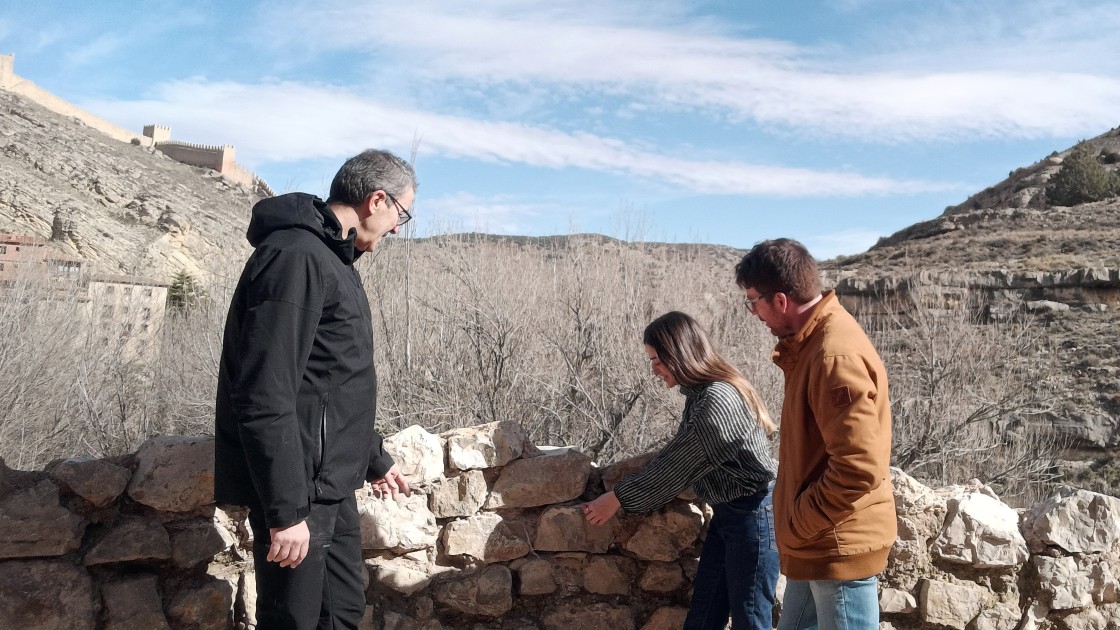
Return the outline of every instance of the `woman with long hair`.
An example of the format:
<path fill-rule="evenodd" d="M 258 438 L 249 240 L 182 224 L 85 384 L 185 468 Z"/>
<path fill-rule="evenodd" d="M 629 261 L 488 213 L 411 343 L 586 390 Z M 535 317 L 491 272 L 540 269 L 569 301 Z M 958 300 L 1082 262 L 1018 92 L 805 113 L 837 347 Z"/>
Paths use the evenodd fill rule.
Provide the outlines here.
<path fill-rule="evenodd" d="M 768 436 L 776 430 L 757 392 L 740 371 L 715 352 L 701 326 L 689 315 L 674 310 L 654 320 L 644 331 L 643 342 L 653 372 L 668 388 L 677 387 L 687 397 L 678 432 L 647 466 L 619 481 L 613 490 L 581 506 L 587 520 L 594 525 L 605 525 L 621 507 L 626 513 L 645 513 L 661 508 L 688 487 L 713 508 L 713 516 L 701 554 L 684 629 L 724 629 L 730 615 L 733 630 L 771 630 L 779 563 L 773 531 L 772 487 L 776 469 Z"/>

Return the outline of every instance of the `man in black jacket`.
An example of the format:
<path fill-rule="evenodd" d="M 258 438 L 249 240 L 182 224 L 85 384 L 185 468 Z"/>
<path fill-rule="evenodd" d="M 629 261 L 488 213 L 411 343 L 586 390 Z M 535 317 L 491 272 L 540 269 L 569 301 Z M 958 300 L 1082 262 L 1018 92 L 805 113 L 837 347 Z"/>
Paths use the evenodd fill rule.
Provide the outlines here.
<path fill-rule="evenodd" d="M 353 262 L 410 219 L 416 183 L 412 166 L 389 152 L 370 150 L 348 159 L 336 174 L 326 203 L 310 194 L 294 193 L 263 200 L 254 206 L 247 236 L 255 250 L 246 263 L 232 299 L 225 329 L 216 403 L 215 495 L 217 502 L 248 506 L 254 538 L 258 629 L 357 628 L 365 607 L 361 540 L 355 492 L 368 479 L 379 496 L 396 498 L 399 492 L 408 493 L 408 483 L 382 445 L 382 439 L 374 427 L 376 388 L 370 307 Z"/>

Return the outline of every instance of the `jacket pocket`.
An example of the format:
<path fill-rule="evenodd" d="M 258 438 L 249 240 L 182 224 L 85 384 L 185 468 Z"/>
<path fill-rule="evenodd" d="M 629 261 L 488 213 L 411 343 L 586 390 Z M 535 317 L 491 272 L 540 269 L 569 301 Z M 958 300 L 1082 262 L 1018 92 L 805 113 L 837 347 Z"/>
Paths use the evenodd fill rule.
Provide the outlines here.
<path fill-rule="evenodd" d="M 319 417 L 319 423 L 317 435 L 317 447 L 314 454 L 313 479 L 316 497 L 322 495 L 321 479 L 323 477 L 326 459 L 327 443 L 327 416 L 328 400 L 325 396 L 321 401 L 321 405 Z"/>

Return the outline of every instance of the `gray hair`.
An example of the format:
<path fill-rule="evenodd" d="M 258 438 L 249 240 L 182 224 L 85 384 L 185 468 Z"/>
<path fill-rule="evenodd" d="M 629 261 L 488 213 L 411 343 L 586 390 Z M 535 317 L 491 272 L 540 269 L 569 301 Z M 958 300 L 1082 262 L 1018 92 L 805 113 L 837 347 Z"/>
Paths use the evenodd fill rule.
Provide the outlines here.
<path fill-rule="evenodd" d="M 339 203 L 349 205 L 357 205 L 375 191 L 383 190 L 395 196 L 403 195 L 410 187 L 415 191 L 417 184 L 414 169 L 408 162 L 387 151 L 370 149 L 348 159 L 339 169 L 331 184 L 329 197 L 326 203 Z"/>

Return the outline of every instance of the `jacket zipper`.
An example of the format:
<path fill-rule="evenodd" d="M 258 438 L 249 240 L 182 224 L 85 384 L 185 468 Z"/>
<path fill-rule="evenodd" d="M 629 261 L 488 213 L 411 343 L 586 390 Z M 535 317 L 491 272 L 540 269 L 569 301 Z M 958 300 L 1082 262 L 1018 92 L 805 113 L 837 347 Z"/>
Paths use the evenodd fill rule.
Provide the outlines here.
<path fill-rule="evenodd" d="M 325 399 L 322 403 L 321 420 L 319 430 L 319 443 L 318 445 L 319 465 L 315 472 L 314 480 L 317 496 L 322 496 L 323 492 L 320 482 L 322 470 L 325 466 L 325 447 L 326 433 L 327 411 L 327 402 Z"/>

